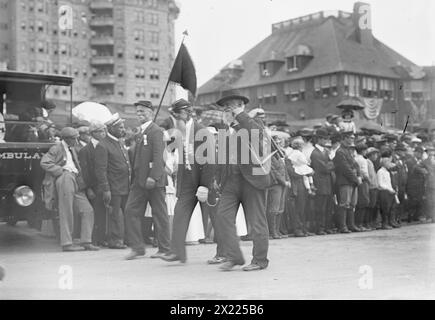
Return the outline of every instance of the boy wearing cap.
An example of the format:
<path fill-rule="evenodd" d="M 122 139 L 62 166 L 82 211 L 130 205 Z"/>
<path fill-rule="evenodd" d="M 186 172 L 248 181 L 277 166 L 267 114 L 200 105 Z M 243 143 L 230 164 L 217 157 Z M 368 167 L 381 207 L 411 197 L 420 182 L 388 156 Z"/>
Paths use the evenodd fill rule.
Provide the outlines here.
<path fill-rule="evenodd" d="M 55 206 L 54 201 L 57 200 L 57 204 L 59 216 L 60 232 L 60 240 L 63 251 L 68 252 L 84 250 L 94 251 L 100 249 L 92 244 L 92 235 L 94 220 L 94 211 L 85 194 L 85 184 L 83 180 L 83 174 L 75 148 L 79 134 L 75 128 L 65 127 L 61 132 L 62 141 L 51 148 L 41 159 L 41 167 L 47 172 L 43 181 L 44 193 L 44 198 L 48 209 L 53 209 Z M 81 215 L 81 247 L 73 245 L 73 241 L 72 236 L 74 224 L 74 212 L 75 208 Z"/>
<path fill-rule="evenodd" d="M 165 147 L 163 129 L 153 122 L 154 116 L 154 107 L 150 101 L 140 101 L 135 103 L 137 116 L 140 123 L 141 123 L 140 130 L 136 137 L 136 144 L 132 151 L 133 156 L 131 160 L 132 172 L 132 183 L 125 210 L 125 222 L 127 242 L 131 249 L 131 253 L 125 259 L 131 260 L 137 257 L 145 255 L 145 246 L 141 228 L 141 222 L 148 203 L 150 203 L 152 208 L 152 215 L 155 225 L 157 234 L 159 251 L 154 257 L 167 254 L 170 249 L 170 241 L 169 218 L 167 211 L 167 206 L 165 200 L 165 189 L 167 178 L 163 156 Z"/>
<path fill-rule="evenodd" d="M 397 191 L 393 188 L 391 180 L 391 176 L 389 171 L 394 165 L 392 162 L 392 155 L 391 151 L 386 151 L 382 153 L 380 163 L 381 167 L 378 171 L 377 174 L 379 185 L 379 195 L 380 207 L 382 222 L 382 229 L 387 230 L 392 229 L 392 211 L 395 199 L 397 195 Z"/>
<path fill-rule="evenodd" d="M 367 211 L 367 215 L 366 220 L 363 224 L 366 229 L 370 229 L 375 230 L 377 229 L 378 205 L 378 200 L 379 186 L 377 174 L 374 163 L 378 161 L 379 155 L 379 150 L 373 147 L 368 148 L 366 153 L 369 178 L 369 203 Z"/>

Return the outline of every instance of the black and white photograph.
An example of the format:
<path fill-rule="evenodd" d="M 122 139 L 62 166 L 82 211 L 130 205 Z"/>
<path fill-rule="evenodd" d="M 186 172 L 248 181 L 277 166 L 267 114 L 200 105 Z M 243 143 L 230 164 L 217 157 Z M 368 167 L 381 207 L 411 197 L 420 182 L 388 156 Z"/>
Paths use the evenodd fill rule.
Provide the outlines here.
<path fill-rule="evenodd" d="M 311 300 L 435 300 L 435 1 L 426 0 L 324 0 L 0 0 L 0 300 L 131 300 L 168 302 L 166 307 L 154 310 L 163 318 L 201 318 L 237 316 L 268 317 L 274 309 L 267 301 Z M 201 301 L 208 301 L 209 307 L 201 306 Z"/>

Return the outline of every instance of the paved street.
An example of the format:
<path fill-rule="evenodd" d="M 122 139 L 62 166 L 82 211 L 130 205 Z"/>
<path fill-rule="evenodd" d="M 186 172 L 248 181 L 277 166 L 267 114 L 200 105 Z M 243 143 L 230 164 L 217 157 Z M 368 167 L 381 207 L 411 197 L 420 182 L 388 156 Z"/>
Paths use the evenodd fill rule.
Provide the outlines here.
<path fill-rule="evenodd" d="M 146 258 L 130 261 L 122 260 L 128 251 L 115 251 L 107 249 L 97 252 L 62 253 L 53 239 L 44 236 L 22 225 L 12 228 L 0 224 L 0 264 L 6 268 L 6 277 L 0 284 L 0 299 L 292 299 L 398 299 L 435 299 L 435 224 L 409 226 L 390 231 L 378 231 L 366 233 L 305 238 L 293 238 L 271 241 L 269 255 L 271 262 L 268 270 L 250 273 L 237 270 L 226 273 L 218 271 L 218 267 L 205 265 L 206 259 L 213 257 L 215 245 L 200 245 L 188 246 L 189 262 L 185 265 L 171 265 L 159 260 L 152 260 L 148 256 L 156 250 L 149 247 Z M 63 290 L 59 288 L 61 265 L 72 271 L 72 290 Z M 251 243 L 242 242 L 246 259 L 250 256 Z M 372 270 L 372 284 L 369 278 Z"/>

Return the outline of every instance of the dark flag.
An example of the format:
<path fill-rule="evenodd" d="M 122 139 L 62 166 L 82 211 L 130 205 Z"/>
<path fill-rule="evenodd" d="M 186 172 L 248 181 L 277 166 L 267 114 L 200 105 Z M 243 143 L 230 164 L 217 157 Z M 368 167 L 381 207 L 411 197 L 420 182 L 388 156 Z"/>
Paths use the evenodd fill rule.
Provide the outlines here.
<path fill-rule="evenodd" d="M 175 62 L 169 77 L 169 81 L 177 83 L 181 85 L 185 89 L 190 91 L 194 96 L 196 95 L 197 85 L 196 71 L 192 60 L 184 44 L 182 44 L 176 58 Z"/>

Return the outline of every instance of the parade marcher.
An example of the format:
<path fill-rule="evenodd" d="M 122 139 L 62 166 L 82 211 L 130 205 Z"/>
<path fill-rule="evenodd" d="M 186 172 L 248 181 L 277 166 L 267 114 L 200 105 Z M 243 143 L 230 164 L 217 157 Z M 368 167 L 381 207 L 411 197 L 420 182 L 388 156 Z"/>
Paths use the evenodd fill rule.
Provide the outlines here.
<path fill-rule="evenodd" d="M 379 150 L 373 147 L 369 147 L 366 152 L 368 169 L 369 177 L 369 201 L 368 212 L 364 226 L 367 230 L 368 229 L 376 230 L 377 226 L 376 224 L 378 215 L 378 207 L 379 185 L 377 175 L 374 164 L 378 160 L 379 156 Z"/>
<path fill-rule="evenodd" d="M 210 132 L 192 118 L 193 109 L 191 104 L 182 98 L 172 105 L 172 110 L 176 120 L 175 127 L 181 134 L 181 139 L 182 145 L 179 153 L 183 160 L 179 162 L 177 174 L 176 183 L 177 202 L 175 206 L 170 253 L 161 256 L 162 259 L 169 262 L 179 261 L 185 263 L 187 259 L 186 253 L 185 242 L 186 236 L 191 218 L 198 201 L 201 201 L 201 212 L 205 211 L 205 203 L 208 198 L 208 194 L 213 182 L 213 173 L 212 164 L 206 163 L 200 165 L 195 157 L 197 149 L 205 140 L 195 140 L 199 131 L 203 129 L 203 134 Z M 206 140 L 212 134 L 204 136 Z"/>
<path fill-rule="evenodd" d="M 357 187 L 363 182 L 359 172 L 359 167 L 354 158 L 355 149 L 354 141 L 355 137 L 353 131 L 342 132 L 342 140 L 340 148 L 337 151 L 333 161 L 334 161 L 336 176 L 336 182 L 338 186 L 339 206 L 337 210 L 337 214 L 339 226 L 339 232 L 343 233 L 356 232 L 360 232 L 361 230 L 355 226 L 354 214 L 358 196 L 358 191 Z"/>
<path fill-rule="evenodd" d="M 150 203 L 158 240 L 158 252 L 150 257 L 154 258 L 158 258 L 162 255 L 166 255 L 170 249 L 170 241 L 169 218 L 165 201 L 165 188 L 167 179 L 163 155 L 165 147 L 163 136 L 163 129 L 153 122 L 154 114 L 154 107 L 150 101 L 140 101 L 135 103 L 137 116 L 141 125 L 140 132 L 136 137 L 136 143 L 133 151 L 132 164 L 132 183 L 125 210 L 125 218 L 126 236 L 128 244 L 132 251 L 125 259 L 130 260 L 145 255 L 145 247 L 141 227 L 141 221 L 146 209 L 148 203 Z"/>
<path fill-rule="evenodd" d="M 392 155 L 391 151 L 386 151 L 381 154 L 381 159 L 380 161 L 381 167 L 378 171 L 377 174 L 379 186 L 379 195 L 380 209 L 382 221 L 382 229 L 389 230 L 393 228 L 391 224 L 392 222 L 391 215 L 393 206 L 397 192 L 393 189 L 391 181 L 391 176 L 389 170 L 393 164 L 392 163 Z"/>
<path fill-rule="evenodd" d="M 369 182 L 370 178 L 369 176 L 368 161 L 365 157 L 367 149 L 367 145 L 363 144 L 361 139 L 356 146 L 357 155 L 355 157 L 356 162 L 358 163 L 362 179 L 362 183 L 358 187 L 358 197 L 355 214 L 355 223 L 357 227 L 363 231 L 369 231 L 365 228 L 364 223 L 367 219 L 366 220 L 366 216 L 369 212 L 368 208 L 370 203 L 370 187 Z"/>
<path fill-rule="evenodd" d="M 244 272 L 264 269 L 268 267 L 269 262 L 267 255 L 269 243 L 266 213 L 266 203 L 267 189 L 271 183 L 270 173 L 251 159 L 248 164 L 242 164 L 238 161 L 233 166 L 228 162 L 224 168 L 226 172 L 225 179 L 222 183 L 222 192 L 217 211 L 217 228 L 221 228 L 222 243 L 228 260 L 220 268 L 224 271 L 229 271 L 237 265 L 243 265 L 245 261 L 239 245 L 239 240 L 235 223 L 235 218 L 240 204 L 242 204 L 250 230 L 249 232 L 253 242 L 253 258 L 250 265 L 243 267 Z M 235 91 L 232 90 L 225 92 L 217 104 L 233 115 L 237 123 L 232 134 L 237 134 L 241 130 L 247 130 L 249 140 L 248 143 L 255 153 L 256 146 L 251 146 L 253 130 L 257 130 L 261 137 L 263 128 L 244 111 L 249 99 Z M 237 150 L 230 150 L 230 154 L 241 161 L 243 152 L 251 153 L 243 142 Z"/>
<path fill-rule="evenodd" d="M 95 169 L 98 191 L 104 202 L 107 224 L 107 237 L 108 247 L 112 249 L 125 249 L 124 238 L 125 233 L 124 220 L 125 208 L 129 192 L 131 180 L 131 169 L 128 152 L 122 138 L 125 136 L 124 120 L 120 118 L 116 113 L 113 118 L 106 122 L 107 130 L 107 136 L 95 147 L 95 156 L 96 160 Z"/>
<path fill-rule="evenodd" d="M 408 159 L 406 163 L 408 170 L 408 179 L 406 187 L 406 192 L 408 196 L 408 222 L 420 220 L 422 222 L 424 221 L 423 212 L 423 206 L 425 195 L 425 178 L 428 173 L 422 164 L 423 160 L 422 159 L 424 151 L 423 147 L 417 146 L 414 150 L 414 156 Z"/>
<path fill-rule="evenodd" d="M 330 160 L 325 146 L 329 137 L 328 131 L 322 128 L 317 130 L 315 135 L 316 141 L 315 148 L 311 155 L 311 166 L 314 171 L 313 181 L 316 189 L 316 194 L 314 199 L 315 203 L 316 223 L 316 235 L 325 235 L 327 232 L 332 233 L 331 229 L 332 229 L 331 213 L 327 208 L 331 208 L 331 204 L 333 192 L 332 187 L 332 176 L 331 174 L 334 169 L 334 165 L 331 159 Z"/>
<path fill-rule="evenodd" d="M 83 179 L 86 186 L 86 194 L 94 210 L 94 226 L 92 238 L 94 243 L 98 246 L 107 246 L 106 239 L 106 214 L 102 198 L 99 194 L 95 168 L 99 160 L 95 158 L 95 150 L 100 141 L 106 137 L 106 127 L 103 123 L 94 122 L 90 125 L 89 130 L 91 135 L 91 139 L 89 143 L 79 151 L 78 155 L 83 174 Z"/>
<path fill-rule="evenodd" d="M 67 252 L 73 251 L 88 250 L 94 251 L 100 249 L 92 244 L 92 233 L 94 221 L 94 214 L 93 209 L 86 196 L 82 173 L 77 154 L 75 148 L 79 134 L 75 128 L 65 127 L 61 132 L 62 141 L 51 148 L 41 159 L 41 167 L 47 172 L 43 182 L 44 190 L 48 201 L 53 205 L 53 201 L 57 200 L 57 204 L 59 215 L 61 245 L 63 250 Z M 74 222 L 74 209 L 77 209 L 81 216 L 81 247 L 73 245 L 73 241 L 72 237 Z"/>

